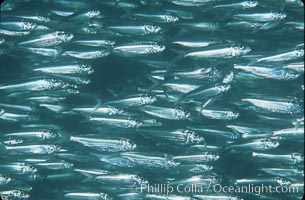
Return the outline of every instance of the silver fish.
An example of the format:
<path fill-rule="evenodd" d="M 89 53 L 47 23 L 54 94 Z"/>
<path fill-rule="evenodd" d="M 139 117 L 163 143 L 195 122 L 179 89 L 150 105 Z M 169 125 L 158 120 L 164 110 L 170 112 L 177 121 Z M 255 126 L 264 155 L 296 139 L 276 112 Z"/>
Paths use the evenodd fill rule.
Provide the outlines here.
<path fill-rule="evenodd" d="M 196 175 L 198 176 L 194 176 L 187 178 L 183 179 L 179 179 L 175 180 L 169 182 L 169 185 L 177 185 L 181 184 L 186 185 L 195 185 L 203 187 L 209 187 L 210 185 L 219 184 L 220 184 L 221 180 L 222 179 L 216 176 L 210 175 Z"/>
<path fill-rule="evenodd" d="M 178 21 L 179 19 L 178 17 L 171 13 L 160 13 L 142 12 L 135 12 L 134 14 L 133 12 L 133 17 L 135 17 L 137 19 L 147 20 L 152 22 L 161 23 L 173 23 Z"/>
<path fill-rule="evenodd" d="M 32 163 L 33 166 L 40 168 L 42 168 L 50 170 L 56 170 L 71 169 L 73 166 L 73 164 L 65 161 L 63 160 L 59 161 L 52 161 L 42 162 Z"/>
<path fill-rule="evenodd" d="M 184 47 L 193 48 L 200 48 L 208 46 L 212 44 L 216 44 L 217 42 L 218 41 L 208 40 L 202 40 L 198 41 L 188 40 L 177 40 L 173 41 L 173 44 L 176 44 Z"/>
<path fill-rule="evenodd" d="M 271 175 L 274 176 L 288 177 L 303 176 L 304 178 L 304 170 L 295 169 L 291 168 L 259 168 L 259 170 L 263 172 Z"/>
<path fill-rule="evenodd" d="M 279 130 L 273 131 L 272 135 L 280 137 L 281 139 L 285 139 L 292 140 L 298 142 L 303 142 L 304 140 L 304 127 L 300 127 L 298 128 L 290 128 Z"/>
<path fill-rule="evenodd" d="M 211 97 L 219 95 L 227 91 L 231 88 L 231 86 L 227 84 L 218 84 L 220 85 L 215 85 L 215 86 L 210 88 L 206 88 L 206 86 L 201 87 L 197 89 L 183 95 L 181 101 L 184 102 L 188 102 L 195 99 L 207 99 Z"/>
<path fill-rule="evenodd" d="M 115 106 L 122 108 L 136 107 L 145 105 L 150 104 L 151 104 L 157 101 L 157 98 L 151 95 L 145 94 L 135 94 L 137 95 L 128 96 L 120 98 L 116 100 L 113 100 L 105 102 L 105 104 L 107 104 Z"/>
<path fill-rule="evenodd" d="M 284 13 L 276 12 L 268 12 L 264 13 L 257 13 L 235 14 L 233 16 L 234 19 L 242 20 L 246 21 L 261 22 L 266 22 L 277 21 L 285 19 L 288 16 Z"/>
<path fill-rule="evenodd" d="M 46 48 L 42 47 L 44 48 L 32 47 L 21 47 L 20 49 L 39 55 L 49 57 L 55 58 L 61 54 L 61 48 L 57 47 L 53 48 Z"/>
<path fill-rule="evenodd" d="M 192 174 L 196 174 L 209 173 L 213 168 L 213 166 L 212 165 L 202 164 L 181 164 L 176 168 L 178 169 L 177 172 L 179 174 L 188 174 L 188 175 Z"/>
<path fill-rule="evenodd" d="M 9 85 L 4 85 L 0 86 L 0 90 L 6 90 L 15 92 L 28 91 L 37 91 L 52 90 L 61 88 L 65 88 L 67 85 L 62 81 L 58 79 L 39 79 L 41 80 L 36 80 L 28 82 L 20 83 Z"/>
<path fill-rule="evenodd" d="M 130 140 L 126 139 L 115 140 L 101 139 L 91 138 L 85 137 L 71 136 L 70 139 L 72 141 L 78 142 L 90 148 L 101 151 L 108 152 L 114 152 L 131 151 L 135 149 L 136 148 L 136 144 L 132 143 Z"/>
<path fill-rule="evenodd" d="M 68 56 L 80 59 L 91 59 L 102 58 L 107 56 L 110 55 L 110 51 L 109 49 L 105 49 L 99 50 L 100 49 L 94 50 L 88 49 L 90 50 L 84 51 L 66 51 L 61 55 L 66 56 Z"/>
<path fill-rule="evenodd" d="M 254 0 L 247 0 L 243 1 L 229 4 L 217 5 L 213 6 L 213 8 L 218 8 L 231 9 L 235 10 L 240 9 L 247 9 L 256 7 L 258 4 L 258 2 Z"/>
<path fill-rule="evenodd" d="M 164 119 L 173 120 L 183 120 L 187 119 L 190 115 L 190 113 L 186 111 L 179 108 L 172 108 L 153 106 L 148 105 L 141 107 L 138 109 L 145 113 L 152 116 Z"/>
<path fill-rule="evenodd" d="M 21 111 L 31 112 L 35 112 L 35 108 L 31 106 L 23 105 L 10 104 L 0 103 L 0 106 L 3 108 L 7 109 L 11 109 Z"/>
<path fill-rule="evenodd" d="M 37 172 L 38 170 L 36 168 L 29 164 L 18 162 L 15 162 L 11 163 L 4 163 L 0 165 L 1 172 L 3 172 L 13 174 L 32 174 Z"/>
<path fill-rule="evenodd" d="M 221 130 L 213 128 L 206 128 L 202 126 L 189 126 L 188 128 L 195 131 L 199 133 L 205 137 L 211 137 L 216 139 L 217 137 L 217 140 L 235 140 L 241 138 L 241 137 L 240 133 L 233 132 L 225 130 Z"/>
<path fill-rule="evenodd" d="M 195 7 L 203 6 L 211 2 L 215 2 L 212 0 L 166 0 L 169 1 L 169 2 L 180 6 Z"/>
<path fill-rule="evenodd" d="M 113 52 L 119 55 L 129 57 L 135 56 L 144 55 L 156 54 L 161 52 L 165 50 L 165 46 L 163 45 L 161 45 L 155 42 L 134 42 L 136 43 L 132 43 L 115 46 L 113 49 Z"/>
<path fill-rule="evenodd" d="M 141 129 L 136 130 L 145 136 L 145 137 L 149 138 L 154 139 L 160 142 L 168 142 L 180 145 L 187 145 L 205 143 L 205 142 L 204 138 L 199 136 L 196 132 L 185 129 L 185 130 L 178 129 L 176 130 L 168 130 L 152 129 L 145 128 Z"/>
<path fill-rule="evenodd" d="M 147 184 L 148 182 L 144 179 L 136 175 L 130 174 L 115 174 L 111 175 L 107 175 L 97 176 L 96 179 L 98 182 L 107 184 L 120 185 L 127 187 L 132 185 L 139 186 L 142 184 Z"/>
<path fill-rule="evenodd" d="M 211 119 L 228 120 L 234 120 L 238 118 L 239 117 L 239 113 L 231 111 L 221 110 L 215 110 L 201 109 L 200 112 L 203 116 L 208 118 Z"/>
<path fill-rule="evenodd" d="M 252 104 L 256 107 L 263 110 L 274 113 L 279 113 L 288 114 L 301 113 L 302 111 L 302 107 L 299 105 L 295 103 L 282 101 L 265 100 L 261 99 L 256 99 L 246 98 L 241 100 L 244 101 L 248 102 Z"/>
<path fill-rule="evenodd" d="M 149 24 L 139 25 L 133 24 L 135 25 L 116 25 L 106 27 L 113 32 L 118 34 L 119 35 L 144 35 L 153 34 L 157 33 L 161 31 L 161 27 L 154 25 Z"/>
<path fill-rule="evenodd" d="M 29 194 L 24 192 L 20 190 L 7 190 L 3 191 L 0 191 L 0 196 L 4 199 L 29 199 L 30 197 L 30 195 Z"/>
<path fill-rule="evenodd" d="M 107 194 L 103 193 L 84 192 L 70 192 L 72 193 L 68 193 L 63 196 L 68 199 L 79 200 L 109 200 L 113 199 Z"/>
<path fill-rule="evenodd" d="M 206 80 L 204 79 L 211 80 L 216 80 L 221 77 L 220 71 L 215 68 L 208 67 L 210 68 L 202 68 L 191 70 L 178 71 L 174 71 L 172 74 L 173 76 L 182 79 L 197 79 L 202 80 L 200 79 Z"/>
<path fill-rule="evenodd" d="M 3 137 L 15 138 L 30 139 L 38 139 L 45 140 L 54 139 L 60 136 L 59 133 L 56 132 L 51 130 L 36 130 L 38 131 L 32 130 L 34 131 L 25 131 L 21 132 L 5 133 L 4 132 Z"/>
<path fill-rule="evenodd" d="M 298 78 L 301 75 L 293 71 L 289 70 L 276 68 L 266 67 L 247 66 L 234 65 L 234 68 L 237 69 L 254 74 L 254 75 L 266 78 L 274 79 L 279 80 L 293 80 Z"/>
<path fill-rule="evenodd" d="M 200 154 L 195 155 L 181 156 L 175 156 L 173 157 L 173 161 L 175 161 L 183 163 L 204 163 L 217 161 L 220 157 L 217 154 L 209 152 L 203 152 Z"/>
<path fill-rule="evenodd" d="M 105 105 L 106 106 L 102 106 L 95 108 L 91 107 L 73 108 L 72 111 L 73 111 L 85 114 L 103 115 L 107 115 L 111 116 L 112 115 L 123 114 L 124 112 L 124 111 L 120 109 L 113 106 Z"/>
<path fill-rule="evenodd" d="M 149 199 L 150 200 L 193 200 L 193 198 L 191 197 L 186 196 L 182 196 L 171 194 L 166 195 L 162 194 L 146 194 L 145 198 Z M 145 190 L 145 187 L 144 188 Z"/>
<path fill-rule="evenodd" d="M 261 128 L 248 127 L 235 125 L 228 125 L 225 127 L 232 129 L 235 133 L 239 134 L 241 138 L 246 139 L 255 139 L 271 137 L 272 135 L 272 131 L 267 129 L 266 130 Z"/>
<path fill-rule="evenodd" d="M 106 117 L 90 117 L 89 120 L 92 121 L 109 126 L 113 127 L 128 128 L 138 128 L 143 126 L 143 122 L 139 121 L 139 120 L 128 117 L 110 117 L 112 118 Z"/>
<path fill-rule="evenodd" d="M 238 196 L 226 195 L 227 194 L 219 195 L 196 195 L 198 194 L 194 195 L 195 198 L 199 200 L 243 200 L 242 198 Z"/>
<path fill-rule="evenodd" d="M 85 46 L 96 47 L 98 47 L 111 46 L 111 47 L 115 45 L 115 41 L 104 39 L 95 39 L 87 40 L 83 39 L 85 40 L 74 40 L 73 43 Z"/>
<path fill-rule="evenodd" d="M 5 30 L 0 28 L 0 35 L 15 36 L 25 36 L 30 34 L 32 32 L 30 31 L 17 31 Z"/>
<path fill-rule="evenodd" d="M 304 56 L 304 49 L 296 49 L 294 50 L 282 53 L 276 55 L 270 56 L 259 58 L 258 57 L 257 62 L 263 62 L 261 61 L 268 62 L 272 62 L 287 61 L 294 60 L 298 58 L 300 58 Z"/>
<path fill-rule="evenodd" d="M 173 82 L 168 82 L 161 85 L 165 88 L 167 88 L 164 90 L 170 90 L 182 93 L 187 93 L 192 91 L 200 87 L 200 85 L 189 84 L 185 83 Z"/>
<path fill-rule="evenodd" d="M 15 31 L 30 31 L 34 29 L 37 25 L 35 23 L 28 21 L 10 21 L 2 20 L 1 23 L 1 28 L 8 30 Z"/>
<path fill-rule="evenodd" d="M 290 63 L 286 65 L 283 66 L 284 69 L 289 69 L 293 70 L 297 72 L 304 73 L 304 62 L 298 62 L 294 63 Z"/>
<path fill-rule="evenodd" d="M 219 23 L 215 22 L 198 21 L 194 21 L 192 22 L 185 22 L 177 24 L 177 26 L 184 28 L 191 29 L 198 31 L 215 31 L 220 29 L 220 27 Z"/>
<path fill-rule="evenodd" d="M 125 153 L 121 153 L 120 156 L 127 159 L 130 163 L 130 166 L 136 166 L 150 169 L 153 168 L 157 168 L 168 169 L 173 168 L 179 165 L 179 163 L 171 160 L 171 159 L 165 157 L 161 157 L 157 156 L 149 155 L 142 154 L 138 152 L 129 152 Z"/>
<path fill-rule="evenodd" d="M 27 100 L 32 102 L 32 101 L 40 103 L 56 103 L 64 101 L 67 98 L 65 97 L 60 97 L 44 96 L 39 96 L 35 97 L 29 97 L 25 99 Z"/>
<path fill-rule="evenodd" d="M 88 11 L 76 13 L 70 16 L 69 15 L 69 20 L 77 21 L 82 20 L 84 20 L 96 18 L 102 18 L 103 16 L 101 11 L 99 10 L 90 10 Z"/>
<path fill-rule="evenodd" d="M 41 72 L 51 74 L 91 74 L 95 71 L 94 70 L 91 65 L 81 63 L 71 62 L 69 63 L 63 63 L 46 65 L 41 67 L 34 68 L 33 71 Z"/>
<path fill-rule="evenodd" d="M 242 142 L 244 143 L 237 144 L 233 144 L 228 147 L 231 148 L 235 150 L 258 150 L 262 151 L 272 149 L 274 149 L 278 147 L 280 143 L 277 141 L 273 139 L 255 139 L 257 140 L 248 141 Z"/>
<path fill-rule="evenodd" d="M 238 179 L 235 181 L 235 185 L 244 185 L 253 184 L 253 185 L 257 184 L 261 185 L 262 184 L 268 184 L 282 186 L 289 186 L 291 183 L 292 182 L 288 180 L 280 177 L 275 177 L 273 178 L 264 178 L 242 179 Z"/>
<path fill-rule="evenodd" d="M 6 146 L 5 148 L 8 150 L 10 150 L 18 152 L 24 154 L 52 154 L 59 151 L 61 148 L 60 146 L 56 145 L 47 144 L 45 145 L 29 145 L 23 146 L 19 145 L 11 146 Z"/>
<path fill-rule="evenodd" d="M 256 158 L 254 159 L 259 159 L 268 162 L 273 162 L 285 164 L 293 164 L 295 165 L 300 164 L 304 162 L 304 155 L 300 154 L 300 153 L 282 154 L 270 154 L 254 152 L 253 151 L 252 156 Z"/>
<path fill-rule="evenodd" d="M 219 58 L 229 58 L 238 57 L 246 54 L 250 52 L 252 50 L 248 47 L 244 46 L 240 46 L 234 45 L 236 46 L 232 46 L 221 48 L 217 48 L 206 50 L 196 50 L 196 51 L 185 54 L 184 57 L 188 57 L 196 59 L 209 59 L 214 58 L 212 59 Z"/>
<path fill-rule="evenodd" d="M 73 35 L 69 33 L 66 33 L 62 31 L 55 31 L 57 32 L 48 33 L 43 35 L 37 36 L 34 39 L 25 41 L 18 44 L 19 46 L 36 47 L 46 47 L 55 46 L 65 42 L 67 42 L 73 39 Z"/>

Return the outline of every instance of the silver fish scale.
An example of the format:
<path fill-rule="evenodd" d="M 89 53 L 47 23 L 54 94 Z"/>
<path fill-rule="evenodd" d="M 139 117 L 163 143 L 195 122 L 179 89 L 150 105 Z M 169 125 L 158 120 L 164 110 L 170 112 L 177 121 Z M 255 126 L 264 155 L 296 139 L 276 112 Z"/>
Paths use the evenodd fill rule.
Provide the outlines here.
<path fill-rule="evenodd" d="M 6 0 L 1 4 L 0 21 L 0 200 L 51 200 L 55 199 L 88 200 L 130 200 L 153 199 L 182 200 L 301 199 L 304 192 L 304 7 L 302 0 L 283 0 L 279 1 L 261 0 L 106 0 L 99 1 L 68 0 Z M 240 187 L 248 188 L 244 192 Z"/>

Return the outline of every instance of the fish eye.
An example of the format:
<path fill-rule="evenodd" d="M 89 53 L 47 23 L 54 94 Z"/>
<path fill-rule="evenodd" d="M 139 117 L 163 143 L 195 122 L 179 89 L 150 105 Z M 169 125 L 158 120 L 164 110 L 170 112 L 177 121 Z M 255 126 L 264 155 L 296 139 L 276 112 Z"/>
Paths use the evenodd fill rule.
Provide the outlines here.
<path fill-rule="evenodd" d="M 51 81 L 53 83 L 54 83 L 58 82 L 56 78 L 52 78 Z"/>

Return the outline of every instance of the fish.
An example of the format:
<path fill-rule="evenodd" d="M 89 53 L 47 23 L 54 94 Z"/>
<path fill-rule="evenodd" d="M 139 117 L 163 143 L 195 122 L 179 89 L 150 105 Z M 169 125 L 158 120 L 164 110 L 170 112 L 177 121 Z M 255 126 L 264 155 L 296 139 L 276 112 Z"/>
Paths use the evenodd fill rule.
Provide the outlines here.
<path fill-rule="evenodd" d="M 187 53 L 183 56 L 185 57 L 189 57 L 195 59 L 207 59 L 226 58 L 232 58 L 241 56 L 246 54 L 250 52 L 252 50 L 248 47 L 244 46 L 231 45 L 233 46 L 230 46 L 222 48 L 216 48 L 208 50 L 199 50 L 192 52 Z"/>
<path fill-rule="evenodd" d="M 150 138 L 162 143 L 166 142 L 175 144 L 180 145 L 181 145 L 202 144 L 206 142 L 204 138 L 199 136 L 196 132 L 192 131 L 185 129 L 187 130 L 161 130 L 155 129 L 141 128 L 143 129 L 138 129 L 135 131 L 139 132 L 146 137 Z"/>
<path fill-rule="evenodd" d="M 234 120 L 238 118 L 239 117 L 239 113 L 231 111 L 226 110 L 226 111 L 219 110 L 215 110 L 201 109 L 200 111 L 201 115 L 207 118 L 213 119 L 228 120 Z"/>
<path fill-rule="evenodd" d="M 182 1 L 176 0 L 167 0 L 168 2 L 181 6 L 192 7 L 196 7 L 203 6 L 213 1 L 211 0 L 180 0 Z"/>
<path fill-rule="evenodd" d="M 102 58 L 107 56 L 110 55 L 110 51 L 107 47 L 106 49 L 97 49 L 95 50 L 91 49 L 84 51 L 74 51 L 72 50 L 63 52 L 62 55 L 64 56 L 68 56 L 80 59 L 91 59 Z"/>
<path fill-rule="evenodd" d="M 195 99 L 207 99 L 221 94 L 230 90 L 231 86 L 228 84 L 218 84 L 213 87 L 208 88 L 205 86 L 200 87 L 188 93 L 183 94 L 183 95 L 181 98 L 181 102 L 188 102 Z"/>
<path fill-rule="evenodd" d="M 220 158 L 219 155 L 216 154 L 211 152 L 202 152 L 202 153 L 197 155 L 181 156 L 175 156 L 173 157 L 173 161 L 175 161 L 183 163 L 204 163 L 217 161 Z"/>
<path fill-rule="evenodd" d="M 85 107 L 73 108 L 72 111 L 73 111 L 85 114 L 104 115 L 110 115 L 108 116 L 122 114 L 125 112 L 121 109 L 117 108 L 113 106 L 105 105 L 106 106 L 101 106 L 96 108 L 94 107 Z"/>
<path fill-rule="evenodd" d="M 112 199 L 108 194 L 102 193 L 95 193 L 91 192 L 93 193 L 87 192 L 69 192 L 71 193 L 67 193 L 63 196 L 68 199 L 83 199 L 90 200 L 88 199 L 93 200 L 108 200 Z"/>
<path fill-rule="evenodd" d="M 131 141 L 127 139 L 113 140 L 102 139 L 83 137 L 76 136 L 72 136 L 71 135 L 70 140 L 76 142 L 83 144 L 83 145 L 96 150 L 107 152 L 114 152 L 131 151 L 135 149 L 136 148 L 136 144 L 132 143 Z"/>
<path fill-rule="evenodd" d="M 35 72 L 41 72 L 49 74 L 91 74 L 95 71 L 94 70 L 90 65 L 83 63 L 79 63 L 71 62 L 69 63 L 58 63 L 35 68 L 32 70 Z"/>
<path fill-rule="evenodd" d="M 302 170 L 297 169 L 283 168 L 260 168 L 259 170 L 265 173 L 269 174 L 273 176 L 288 177 L 300 176 L 304 176 L 304 171 Z"/>
<path fill-rule="evenodd" d="M 279 21 L 285 19 L 287 16 L 288 15 L 282 12 L 267 12 L 265 13 L 244 13 L 234 14 L 233 17 L 235 19 L 246 21 L 259 22 L 264 22 Z"/>
<path fill-rule="evenodd" d="M 240 70 L 244 70 L 242 71 L 248 72 L 257 76 L 278 80 L 291 80 L 296 79 L 300 76 L 299 74 L 289 70 L 273 68 L 265 67 L 247 66 L 243 66 L 235 65 L 234 68 Z"/>
<path fill-rule="evenodd" d="M 188 112 L 179 108 L 171 108 L 154 106 L 148 105 L 146 105 L 138 109 L 149 115 L 163 119 L 174 120 L 183 120 L 187 119 L 190 115 Z"/>
<path fill-rule="evenodd" d="M 29 164 L 21 162 L 13 162 L 11 163 L 5 163 L 0 166 L 1 172 L 4 172 L 12 174 L 18 174 L 22 175 L 27 174 L 32 174 L 37 172 L 38 170 L 38 169 Z"/>
<path fill-rule="evenodd" d="M 234 132 L 226 130 L 221 130 L 211 127 L 212 128 L 208 128 L 201 126 L 190 126 L 188 128 L 197 132 L 205 137 L 211 137 L 216 139 L 217 137 L 217 140 L 235 140 L 239 139 L 243 137 L 243 135 L 238 132 Z M 271 136 L 271 133 L 270 134 Z"/>
<path fill-rule="evenodd" d="M 18 152 L 24 154 L 52 154 L 59 151 L 62 148 L 58 145 L 44 144 L 40 145 L 29 145 L 23 146 L 19 145 L 9 146 L 4 147 L 8 150 L 10 150 Z"/>
<path fill-rule="evenodd" d="M 273 131 L 272 136 L 280 137 L 282 139 L 286 139 L 290 140 L 299 141 L 301 142 L 304 141 L 304 127 L 301 127 L 297 128 L 290 128 L 279 130 L 277 130 Z"/>
<path fill-rule="evenodd" d="M 69 41 L 73 39 L 73 34 L 64 32 L 62 31 L 54 31 L 56 32 L 49 33 L 34 37 L 34 38 L 29 40 L 18 43 L 19 46 L 28 47 L 49 47 L 58 45 Z"/>
<path fill-rule="evenodd" d="M 149 168 L 147 169 L 155 168 L 170 169 L 179 166 L 179 162 L 176 162 L 170 159 L 170 158 L 147 155 L 144 155 L 140 153 L 136 152 L 128 152 L 126 153 L 121 153 L 120 156 L 121 156 L 129 161 L 131 166 L 138 166 L 142 168 Z"/>
<path fill-rule="evenodd" d="M 277 148 L 280 144 L 277 140 L 271 139 L 266 138 L 268 139 L 262 138 L 264 139 L 257 139 L 250 141 L 246 141 L 240 144 L 233 144 L 229 145 L 229 148 L 237 150 L 257 150 L 262 151 L 266 150 L 273 149 Z"/>
<path fill-rule="evenodd" d="M 195 198 L 200 200 L 200 199 L 204 200 L 206 199 L 215 200 L 219 199 L 226 200 L 242 200 L 242 198 L 238 196 L 228 195 L 225 194 L 221 195 L 194 195 Z"/>
<path fill-rule="evenodd" d="M 199 176 L 194 176 L 183 179 L 174 180 L 169 182 L 169 185 L 180 185 L 178 184 L 188 185 L 197 184 L 198 187 L 209 187 L 210 185 L 219 184 L 221 182 L 221 178 L 217 177 L 218 176 L 209 175 L 203 176 L 205 175 L 197 175 Z"/>
<path fill-rule="evenodd" d="M 2 28 L 6 30 L 15 31 L 30 31 L 36 28 L 37 24 L 34 23 L 29 21 L 13 21 L 2 19 L 1 25 L 1 29 Z"/>
<path fill-rule="evenodd" d="M 92 40 L 86 39 L 80 39 L 78 40 L 73 40 L 73 43 L 80 45 L 94 47 L 103 47 L 108 46 L 113 47 L 115 45 L 115 41 L 110 40 L 106 39 L 90 39 Z"/>
<path fill-rule="evenodd" d="M 142 55 L 147 55 L 160 53 L 164 51 L 166 46 L 158 44 L 157 42 L 147 41 L 140 41 L 138 42 L 128 43 L 120 45 L 115 46 L 113 49 L 113 53 L 114 53 L 120 56 L 129 57 L 137 56 Z"/>
<path fill-rule="evenodd" d="M 140 25 L 135 24 L 133 25 L 111 25 L 107 27 L 107 29 L 119 35 L 132 35 L 130 36 L 137 35 L 143 35 L 156 34 L 160 32 L 162 30 L 160 26 L 155 25 L 151 24 L 138 24 Z"/>
<path fill-rule="evenodd" d="M 298 58 L 300 58 L 304 56 L 304 49 L 296 49 L 294 50 L 282 53 L 280 53 L 276 55 L 270 56 L 259 58 L 258 57 L 257 62 L 274 62 L 287 61 L 294 60 Z"/>
<path fill-rule="evenodd" d="M 46 130 L 39 130 L 25 131 L 19 132 L 5 133 L 1 136 L 3 137 L 10 138 L 20 138 L 25 140 L 38 139 L 43 140 L 47 140 L 54 139 L 60 136 L 61 135 L 57 132 L 52 130 L 44 129 Z"/>
<path fill-rule="evenodd" d="M 127 128 L 138 128 L 143 126 L 144 125 L 142 121 L 135 119 L 134 119 L 130 117 L 97 117 L 90 117 L 89 120 L 94 122 L 112 127 Z"/>
<path fill-rule="evenodd" d="M 5 191 L 0 191 L 0 194 L 2 198 L 7 199 L 29 199 L 30 197 L 30 195 L 29 194 L 24 192 L 20 190 L 3 190 Z"/>
<path fill-rule="evenodd" d="M 136 12 L 132 14 L 133 17 L 140 20 L 146 20 L 151 22 L 160 23 L 174 23 L 178 21 L 179 21 L 179 17 L 178 17 L 171 13 L 155 12 L 157 13 L 148 12 L 150 13 L 142 12 Z"/>
<path fill-rule="evenodd" d="M 129 95 L 124 97 L 119 98 L 115 100 L 106 101 L 105 104 L 113 106 L 116 106 L 120 108 L 126 108 L 135 107 L 152 104 L 153 103 L 157 101 L 157 98 L 153 96 L 146 93 L 142 94 Z"/>
<path fill-rule="evenodd" d="M 289 154 L 282 155 L 280 154 L 271 154 L 263 153 L 253 152 L 252 155 L 254 157 L 257 159 L 264 160 L 268 162 L 272 161 L 276 161 L 277 163 L 292 164 L 298 164 L 302 163 L 304 159 L 304 155 L 303 155 L 300 153 L 296 153 L 296 152 Z"/>
<path fill-rule="evenodd" d="M 289 186 L 291 183 L 291 181 L 285 179 L 280 177 L 275 177 L 273 178 L 259 178 L 249 179 L 238 179 L 235 181 L 235 185 L 241 185 L 254 184 L 252 185 L 259 184 L 268 184 L 282 186 Z"/>
<path fill-rule="evenodd" d="M 65 88 L 67 87 L 67 84 L 61 80 L 60 79 L 56 79 L 52 78 L 54 79 L 40 79 L 27 82 L 23 82 L 14 84 L 6 85 L 2 85 L 0 86 L 0 90 L 11 91 L 15 92 L 32 91 L 38 91 L 51 90 Z"/>
<path fill-rule="evenodd" d="M 220 9 L 218 8 L 222 9 L 226 9 L 226 10 L 230 9 L 235 10 L 243 9 L 247 9 L 256 8 L 254 7 L 258 6 L 258 2 L 254 0 L 247 0 L 243 1 L 234 3 L 226 4 L 222 4 L 213 6 L 213 8 Z"/>
<path fill-rule="evenodd" d="M 272 113 L 272 112 L 286 114 L 301 113 L 302 111 L 302 107 L 296 103 L 284 101 L 276 101 L 270 100 L 258 99 L 244 98 L 246 99 L 242 99 L 242 101 L 248 102 L 252 104 L 256 107 L 258 108 Z"/>
<path fill-rule="evenodd" d="M 144 179 L 143 178 L 136 175 L 130 174 L 114 174 L 112 175 L 106 175 L 98 176 L 97 175 L 96 180 L 101 183 L 108 184 L 119 185 L 127 187 L 131 185 L 134 185 L 139 186 L 142 184 L 147 184 L 148 182 Z"/>

